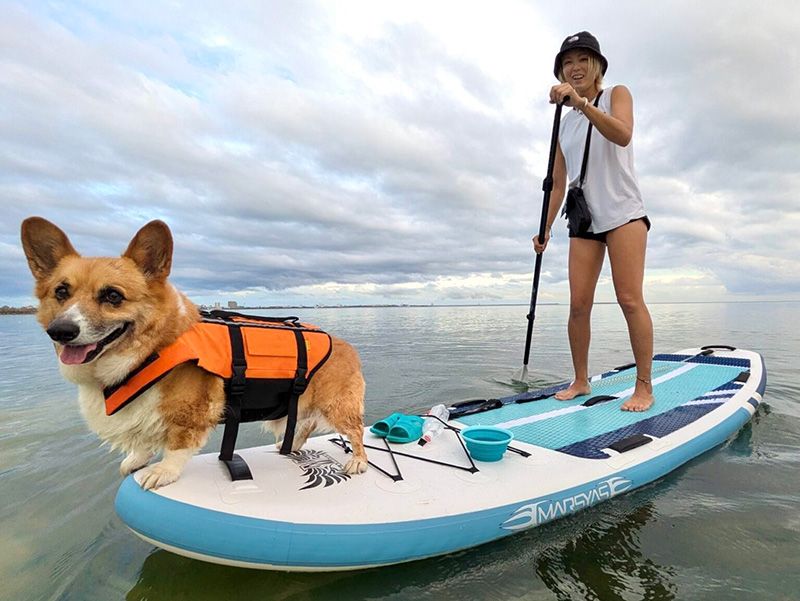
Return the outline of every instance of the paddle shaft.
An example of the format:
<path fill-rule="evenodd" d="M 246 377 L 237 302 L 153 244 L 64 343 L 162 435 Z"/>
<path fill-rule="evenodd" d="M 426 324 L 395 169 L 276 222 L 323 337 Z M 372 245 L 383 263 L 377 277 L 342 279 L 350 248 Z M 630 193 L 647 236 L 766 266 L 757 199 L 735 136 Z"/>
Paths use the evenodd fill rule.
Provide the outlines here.
<path fill-rule="evenodd" d="M 542 188 L 544 193 L 538 235 L 539 242 L 544 242 L 546 225 L 549 210 L 550 198 L 553 187 L 553 172 L 563 103 L 557 103 L 552 131 L 548 165 L 546 176 L 543 181 Z M 536 255 L 529 312 L 527 316 L 528 321 L 523 363 L 524 367 L 528 365 L 537 298 L 543 252 Z M 564 103 L 570 98 L 565 96 Z"/>

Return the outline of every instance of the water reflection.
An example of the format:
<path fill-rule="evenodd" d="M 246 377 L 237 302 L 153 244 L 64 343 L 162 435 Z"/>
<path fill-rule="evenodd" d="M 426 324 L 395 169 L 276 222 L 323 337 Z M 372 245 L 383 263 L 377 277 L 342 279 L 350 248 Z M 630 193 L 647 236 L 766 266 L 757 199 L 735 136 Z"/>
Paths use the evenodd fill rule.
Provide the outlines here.
<path fill-rule="evenodd" d="M 751 420 L 745 424 L 728 445 L 728 450 L 739 456 L 750 457 L 754 454 L 754 446 L 757 446 L 754 441 L 754 431 L 758 426 L 761 420 L 767 417 L 771 412 L 769 405 L 761 402 Z"/>
<path fill-rule="evenodd" d="M 159 550 L 150 554 L 145 560 L 138 580 L 126 596 L 127 601 L 190 599 L 197 601 L 227 599 L 286 599 L 319 598 L 313 593 L 316 589 L 334 586 L 344 573 L 317 574 L 295 574 L 234 568 L 201 562 Z"/>
<path fill-rule="evenodd" d="M 325 600 L 388 598 L 423 600 L 470 599 L 493 598 L 480 592 L 481 587 L 486 586 L 487 565 L 497 575 L 508 558 L 503 554 L 492 553 L 490 544 L 489 562 L 478 554 L 456 554 L 439 558 L 361 571 L 318 573 L 292 573 L 242 569 L 203 563 L 158 550 L 148 556 L 143 564 L 139 579 L 126 596 L 127 601 L 163 601 L 186 598 L 196 601 L 228 599 Z M 478 584 L 471 595 L 464 582 Z"/>
<path fill-rule="evenodd" d="M 607 601 L 634 599 L 664 601 L 677 599 L 674 568 L 661 565 L 641 549 L 640 536 L 642 528 L 657 517 L 651 497 L 664 491 L 663 483 L 643 495 L 615 500 L 603 507 L 594 508 L 558 523 L 463 552 L 433 559 L 362 571 L 333 573 L 283 573 L 233 568 L 203 563 L 158 550 L 145 559 L 138 580 L 126 596 L 127 601 L 153 601 L 187 598 L 200 601 L 226 599 L 342 599 L 387 598 L 425 600 L 531 599 L 554 598 L 561 600 L 593 599 Z M 531 566 L 536 576 L 531 580 Z"/>
<path fill-rule="evenodd" d="M 649 501 L 632 511 L 622 519 L 602 520 L 588 527 L 571 541 L 545 549 L 535 558 L 535 570 L 537 575 L 559 600 L 580 599 L 610 601 L 629 599 L 668 601 L 676 598 L 677 588 L 674 583 L 675 573 L 673 568 L 661 565 L 643 553 L 640 538 L 640 530 L 655 517 L 654 504 Z"/>

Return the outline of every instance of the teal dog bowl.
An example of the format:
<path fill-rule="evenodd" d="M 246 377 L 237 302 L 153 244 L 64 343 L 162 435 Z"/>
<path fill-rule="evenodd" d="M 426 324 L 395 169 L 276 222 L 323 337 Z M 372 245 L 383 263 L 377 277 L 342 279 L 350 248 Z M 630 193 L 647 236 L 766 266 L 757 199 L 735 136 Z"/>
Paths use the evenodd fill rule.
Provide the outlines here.
<path fill-rule="evenodd" d="M 505 429 L 497 427 L 476 425 L 465 428 L 460 432 L 470 455 L 474 460 L 487 462 L 498 461 L 501 459 L 513 437 L 512 433 Z"/>

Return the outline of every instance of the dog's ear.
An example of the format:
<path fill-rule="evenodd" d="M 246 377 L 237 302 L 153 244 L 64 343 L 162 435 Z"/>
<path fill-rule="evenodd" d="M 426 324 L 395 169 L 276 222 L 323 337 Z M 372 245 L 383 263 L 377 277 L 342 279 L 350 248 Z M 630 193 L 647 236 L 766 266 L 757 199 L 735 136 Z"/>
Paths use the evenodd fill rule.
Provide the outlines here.
<path fill-rule="evenodd" d="M 21 225 L 21 242 L 32 274 L 38 280 L 42 280 L 50 275 L 62 258 L 69 255 L 80 256 L 73 247 L 65 233 L 54 224 L 40 217 L 31 217 L 24 220 Z"/>
<path fill-rule="evenodd" d="M 127 249 L 122 256 L 133 260 L 146 277 L 153 279 L 166 279 L 170 273 L 173 248 L 173 243 L 171 233 L 165 222 L 158 220 L 154 220 L 142 227 L 131 241 Z"/>

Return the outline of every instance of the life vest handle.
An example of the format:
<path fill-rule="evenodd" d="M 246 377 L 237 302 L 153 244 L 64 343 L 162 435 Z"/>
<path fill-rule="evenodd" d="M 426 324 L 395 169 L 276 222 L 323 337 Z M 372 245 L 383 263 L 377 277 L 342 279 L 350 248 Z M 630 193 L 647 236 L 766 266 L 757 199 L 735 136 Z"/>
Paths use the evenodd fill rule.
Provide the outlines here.
<path fill-rule="evenodd" d="M 230 311 L 216 309 L 209 311 L 200 311 L 201 317 L 222 320 L 226 322 L 232 322 L 240 320 L 281 324 L 293 327 L 302 327 L 297 316 L 275 317 L 255 315 L 251 315 Z"/>

